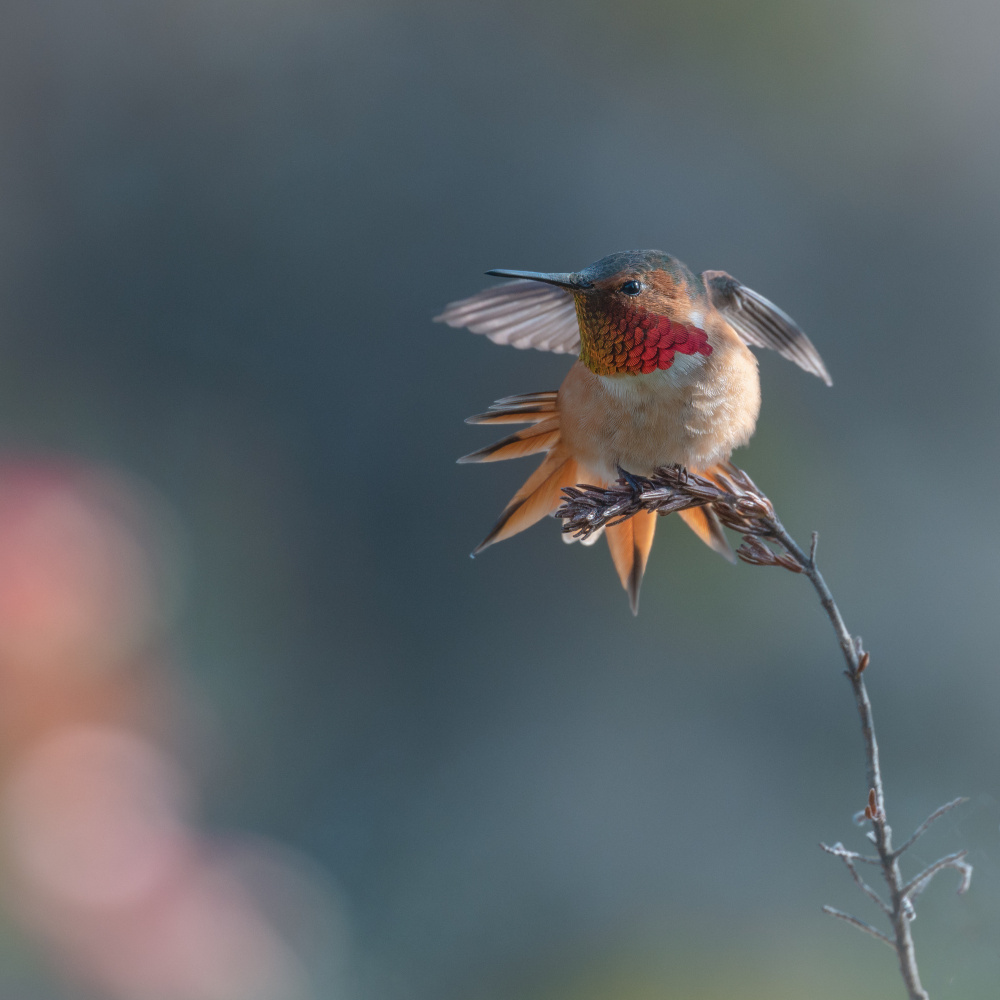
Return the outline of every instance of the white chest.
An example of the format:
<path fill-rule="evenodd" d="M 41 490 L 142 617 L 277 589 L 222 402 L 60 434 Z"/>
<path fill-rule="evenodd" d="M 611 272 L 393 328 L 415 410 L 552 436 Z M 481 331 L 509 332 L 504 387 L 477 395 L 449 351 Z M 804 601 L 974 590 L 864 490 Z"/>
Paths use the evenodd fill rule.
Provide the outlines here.
<path fill-rule="evenodd" d="M 701 354 L 689 355 L 677 353 L 671 367 L 665 370 L 657 370 L 648 374 L 596 376 L 608 394 L 625 405 L 642 406 L 693 385 L 698 379 L 708 358 Z"/>
<path fill-rule="evenodd" d="M 581 365 L 571 374 L 559 396 L 564 438 L 582 464 L 607 480 L 615 479 L 617 466 L 647 476 L 663 465 L 677 464 L 701 470 L 728 456 L 732 449 L 746 442 L 752 432 L 759 402 L 755 362 L 747 350 L 750 365 L 737 369 L 715 356 L 677 354 L 672 368 L 641 375 L 596 376 Z"/>

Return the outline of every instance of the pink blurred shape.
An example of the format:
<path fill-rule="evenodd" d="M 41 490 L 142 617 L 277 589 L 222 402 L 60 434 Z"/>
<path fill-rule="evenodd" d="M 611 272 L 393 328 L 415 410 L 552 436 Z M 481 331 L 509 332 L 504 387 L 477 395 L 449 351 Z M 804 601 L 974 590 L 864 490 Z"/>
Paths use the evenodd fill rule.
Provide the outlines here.
<path fill-rule="evenodd" d="M 311 996 L 299 961 L 261 912 L 257 902 L 222 858 L 214 859 L 195 832 L 185 825 L 181 813 L 186 797 L 183 778 L 171 761 L 151 744 L 127 731 L 89 726 L 63 728 L 31 749 L 10 774 L 0 805 L 9 864 L 16 876 L 18 910 L 72 973 L 124 1000 L 294 1000 Z"/>
<path fill-rule="evenodd" d="M 115 1000 L 309 1000 L 316 995 L 291 939 L 268 912 L 271 903 L 291 912 L 290 926 L 305 922 L 338 930 L 329 896 L 307 896 L 296 860 L 259 844 L 233 852 L 211 842 L 187 819 L 193 796 L 188 778 L 148 731 L 170 740 L 178 687 L 161 653 L 151 655 L 166 617 L 149 504 L 119 478 L 69 464 L 0 463 L 0 850 L 11 889 L 5 901 L 68 977 Z M 343 947 L 344 935 L 330 934 L 330 948 Z M 264 893 L 253 877 L 264 874 Z"/>
<path fill-rule="evenodd" d="M 131 905 L 178 875 L 192 849 L 179 812 L 185 797 L 183 779 L 171 762 L 147 742 L 126 731 L 88 726 L 62 728 L 35 746 L 10 774 L 2 801 L 9 848 L 20 872 L 41 893 L 66 903 L 96 910 Z"/>
<path fill-rule="evenodd" d="M 0 464 L 0 657 L 8 670 L 105 668 L 118 666 L 147 639 L 155 618 L 156 598 L 143 508 L 120 481 L 69 464 Z"/>

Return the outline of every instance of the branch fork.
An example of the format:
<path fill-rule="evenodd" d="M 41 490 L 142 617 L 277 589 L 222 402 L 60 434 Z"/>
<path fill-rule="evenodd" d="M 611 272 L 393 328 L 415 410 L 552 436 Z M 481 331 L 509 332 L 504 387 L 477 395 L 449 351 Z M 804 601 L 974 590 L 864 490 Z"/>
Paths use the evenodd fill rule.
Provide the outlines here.
<path fill-rule="evenodd" d="M 815 560 L 819 536 L 813 532 L 808 553 L 802 550 L 780 522 L 772 504 L 745 472 L 728 463 L 712 471 L 711 479 L 676 466 L 660 468 L 653 477 L 634 476 L 620 469 L 617 485 L 601 487 L 583 484 L 563 489 L 565 500 L 555 515 L 563 520 L 563 531 L 583 538 L 604 526 L 620 523 L 642 510 L 664 514 L 709 505 L 722 523 L 744 536 L 736 556 L 754 566 L 779 566 L 809 578 L 833 627 L 846 664 L 845 673 L 851 685 L 859 715 L 866 752 L 868 798 L 864 810 L 855 815 L 858 822 L 872 824 L 868 836 L 876 848 L 876 857 L 848 850 L 842 844 L 820 845 L 824 851 L 840 859 L 859 888 L 874 902 L 892 927 L 889 934 L 850 914 L 825 905 L 822 910 L 883 942 L 895 952 L 910 1000 L 929 1000 L 919 978 L 910 925 L 916 914 L 914 901 L 940 871 L 952 868 L 960 873 L 959 895 L 968 890 L 973 870 L 962 850 L 939 859 L 905 883 L 898 862 L 935 821 L 967 800 L 959 797 L 935 810 L 901 847 L 894 849 L 886 812 L 884 790 L 872 711 L 863 676 L 870 663 L 870 654 L 848 629 Z M 877 866 L 888 891 L 888 902 L 858 874 L 857 864 Z"/>

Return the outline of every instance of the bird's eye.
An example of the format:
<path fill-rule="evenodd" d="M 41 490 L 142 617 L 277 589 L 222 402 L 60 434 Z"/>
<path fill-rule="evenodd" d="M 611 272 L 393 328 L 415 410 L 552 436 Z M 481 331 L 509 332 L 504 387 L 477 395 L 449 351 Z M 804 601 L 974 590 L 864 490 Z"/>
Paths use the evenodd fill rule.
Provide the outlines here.
<path fill-rule="evenodd" d="M 642 289 L 642 284 L 637 280 L 632 279 L 623 283 L 619 290 L 624 294 L 631 296 L 639 294 Z"/>

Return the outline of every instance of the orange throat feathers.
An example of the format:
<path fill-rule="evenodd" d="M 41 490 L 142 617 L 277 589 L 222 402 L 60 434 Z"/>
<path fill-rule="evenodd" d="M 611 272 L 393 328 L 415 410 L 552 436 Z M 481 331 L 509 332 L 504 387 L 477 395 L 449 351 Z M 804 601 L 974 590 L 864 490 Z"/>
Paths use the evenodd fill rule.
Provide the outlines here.
<path fill-rule="evenodd" d="M 704 330 L 694 326 L 686 326 L 640 308 L 630 308 L 619 302 L 597 304 L 578 294 L 576 298 L 576 307 L 581 333 L 581 360 L 597 375 L 646 374 L 671 368 L 676 353 L 709 355 L 713 352 Z"/>

